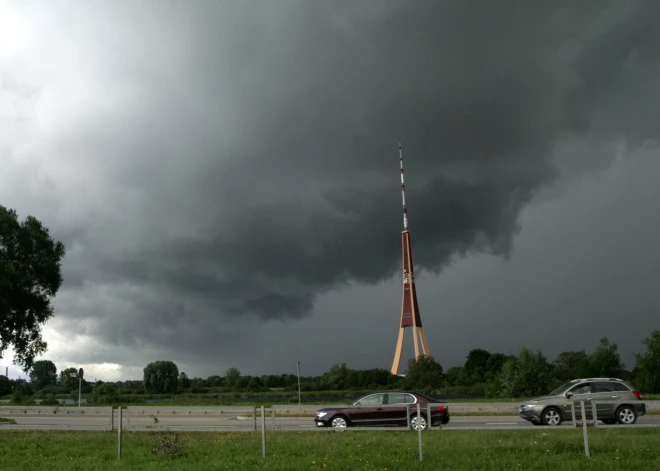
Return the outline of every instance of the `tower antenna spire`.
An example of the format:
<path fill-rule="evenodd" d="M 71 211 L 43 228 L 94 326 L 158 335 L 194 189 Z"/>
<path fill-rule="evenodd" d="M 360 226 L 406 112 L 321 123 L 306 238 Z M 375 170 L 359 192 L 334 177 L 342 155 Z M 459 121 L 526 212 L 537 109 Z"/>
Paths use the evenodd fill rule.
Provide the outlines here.
<path fill-rule="evenodd" d="M 402 146 L 400 141 L 399 144 L 400 169 L 401 179 L 402 202 L 403 206 L 403 224 L 404 230 L 408 230 L 408 222 L 407 209 L 405 195 L 404 169 L 403 165 Z"/>
<path fill-rule="evenodd" d="M 403 280 L 402 293 L 402 306 L 399 331 L 394 358 L 391 370 L 392 374 L 398 374 L 402 353 L 405 329 L 412 326 L 415 355 L 417 359 L 430 354 L 426 337 L 422 323 L 417 300 L 414 277 L 413 260 L 411 244 L 411 237 L 408 228 L 407 208 L 406 206 L 403 162 L 401 142 L 399 148 L 403 213 L 403 219 L 404 229 L 402 233 L 402 276 Z"/>

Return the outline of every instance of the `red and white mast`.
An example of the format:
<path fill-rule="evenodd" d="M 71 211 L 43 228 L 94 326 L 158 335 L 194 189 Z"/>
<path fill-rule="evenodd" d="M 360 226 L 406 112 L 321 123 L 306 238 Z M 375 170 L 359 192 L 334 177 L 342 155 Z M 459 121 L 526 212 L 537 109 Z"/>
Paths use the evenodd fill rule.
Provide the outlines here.
<path fill-rule="evenodd" d="M 408 222 L 406 202 L 405 195 L 405 190 L 404 173 L 402 151 L 402 146 L 400 142 L 399 143 L 400 168 L 401 180 L 402 201 L 403 207 L 403 224 L 404 230 L 408 230 Z"/>

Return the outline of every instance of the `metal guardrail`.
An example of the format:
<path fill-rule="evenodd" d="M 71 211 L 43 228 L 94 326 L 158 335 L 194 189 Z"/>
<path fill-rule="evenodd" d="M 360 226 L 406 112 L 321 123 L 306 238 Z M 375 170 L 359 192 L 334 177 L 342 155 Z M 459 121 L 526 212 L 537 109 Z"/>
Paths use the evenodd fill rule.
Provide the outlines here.
<path fill-rule="evenodd" d="M 6 423 L 0 424 L 0 429 L 25 430 L 35 429 L 50 430 L 92 430 L 109 431 L 113 430 L 114 423 L 113 408 L 109 406 L 105 407 L 86 407 L 82 408 L 68 407 L 14 406 L 0 406 L 0 417 L 11 419 L 20 417 L 34 419 L 34 423 L 26 424 L 14 424 Z M 62 416 L 68 422 L 70 418 L 72 423 L 62 423 Z"/>
<path fill-rule="evenodd" d="M 171 406 L 167 407 L 153 406 L 130 406 L 126 408 L 125 418 L 127 426 L 127 431 L 257 431 L 257 415 L 255 406 L 224 406 L 206 407 L 202 406 L 192 407 L 179 407 Z M 182 424 L 178 420 L 182 417 L 201 417 L 212 418 L 211 424 L 191 426 Z"/>

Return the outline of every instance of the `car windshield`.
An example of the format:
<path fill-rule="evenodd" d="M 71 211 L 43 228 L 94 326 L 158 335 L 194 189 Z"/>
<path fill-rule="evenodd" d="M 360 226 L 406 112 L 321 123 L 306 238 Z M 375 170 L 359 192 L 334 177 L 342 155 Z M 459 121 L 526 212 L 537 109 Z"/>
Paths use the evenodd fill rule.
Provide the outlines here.
<path fill-rule="evenodd" d="M 561 394 L 562 393 L 568 389 L 568 388 L 574 384 L 575 383 L 566 383 L 552 391 L 548 395 L 552 396 Z"/>

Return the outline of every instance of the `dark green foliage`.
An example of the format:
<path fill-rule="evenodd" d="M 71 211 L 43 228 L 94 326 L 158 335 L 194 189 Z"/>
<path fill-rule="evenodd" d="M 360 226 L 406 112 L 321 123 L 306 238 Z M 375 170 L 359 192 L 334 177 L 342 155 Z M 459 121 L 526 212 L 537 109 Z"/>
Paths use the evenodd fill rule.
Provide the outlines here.
<path fill-rule="evenodd" d="M 64 370 L 60 372 L 59 382 L 64 389 L 69 392 L 75 390 L 77 391 L 79 387 L 79 383 L 78 372 L 76 369 L 71 367 Z"/>
<path fill-rule="evenodd" d="M 10 402 L 11 404 L 22 405 L 33 405 L 36 403 L 34 399 L 31 395 L 27 395 L 22 387 L 14 390 L 11 397 Z"/>
<path fill-rule="evenodd" d="M 95 404 L 113 404 L 118 402 L 119 396 L 118 389 L 115 384 L 109 383 L 102 383 L 93 387 L 92 392 L 92 402 Z"/>
<path fill-rule="evenodd" d="M 490 355 L 486 365 L 486 372 L 484 376 L 484 381 L 492 381 L 497 375 L 501 370 L 504 364 L 510 357 L 506 355 L 501 353 L 495 353 Z"/>
<path fill-rule="evenodd" d="M 428 391 L 438 388 L 443 384 L 443 368 L 431 355 L 423 355 L 418 358 L 413 358 L 409 360 L 406 374 L 404 382 L 406 388 L 415 390 Z"/>
<path fill-rule="evenodd" d="M 263 383 L 259 377 L 251 377 L 248 382 L 247 386 L 247 390 L 255 392 L 261 391 L 265 389 Z"/>
<path fill-rule="evenodd" d="M 469 376 L 473 383 L 478 383 L 484 381 L 485 375 L 487 371 L 487 367 L 488 361 L 491 357 L 491 353 L 483 349 L 472 349 L 469 353 L 466 361 L 464 365 L 464 371 Z"/>
<path fill-rule="evenodd" d="M 35 389 L 38 390 L 51 385 L 55 385 L 57 382 L 57 369 L 54 363 L 48 360 L 41 360 L 35 362 L 29 372 L 30 381 Z"/>
<path fill-rule="evenodd" d="M 495 382 L 495 389 L 497 397 L 529 397 L 538 396 L 547 393 L 551 384 L 550 367 L 546 359 L 540 351 L 533 352 L 526 348 L 522 348 L 516 357 L 511 357 L 503 366 Z"/>
<path fill-rule="evenodd" d="M 177 391 L 178 387 L 179 374 L 177 366 L 171 361 L 158 361 L 148 364 L 144 369 L 143 383 L 145 392 L 158 394 L 167 393 L 173 393 Z"/>
<path fill-rule="evenodd" d="M 588 376 L 590 367 L 589 357 L 583 349 L 579 351 L 569 351 L 563 352 L 558 355 L 553 363 L 553 375 L 559 384 L 578 378 L 583 378 Z"/>
<path fill-rule="evenodd" d="M 233 367 L 227 370 L 225 374 L 224 381 L 226 386 L 231 387 L 235 386 L 238 381 L 240 380 L 241 376 L 240 372 L 237 368 Z"/>
<path fill-rule="evenodd" d="M 660 393 L 660 330 L 655 330 L 641 342 L 647 346 L 647 351 L 643 354 L 636 353 L 635 356 L 637 362 L 637 366 L 639 381 L 639 387 L 646 393 Z"/>
<path fill-rule="evenodd" d="M 180 381 L 180 385 L 182 389 L 186 389 L 190 387 L 190 381 L 188 377 L 185 372 L 181 372 L 179 379 Z"/>
<path fill-rule="evenodd" d="M 610 341 L 607 337 L 603 337 L 593 354 L 589 356 L 589 376 L 594 377 L 620 377 L 625 367 L 621 362 L 616 343 Z"/>
<path fill-rule="evenodd" d="M 54 395 L 50 394 L 49 394 L 41 400 L 39 404 L 42 405 L 57 405 L 60 403 L 59 402 Z"/>
<path fill-rule="evenodd" d="M 5 376 L 4 375 L 0 375 L 0 396 L 2 396 L 7 395 L 11 393 L 12 387 L 10 380 Z"/>
<path fill-rule="evenodd" d="M 0 356 L 11 344 L 15 353 L 14 361 L 27 371 L 31 369 L 35 357 L 46 351 L 47 343 L 42 339 L 41 332 L 42 325 L 53 315 L 53 309 L 50 302 L 62 285 L 61 261 L 65 254 L 64 244 L 52 240 L 48 230 L 36 218 L 29 216 L 20 223 L 16 212 L 0 205 Z"/>

